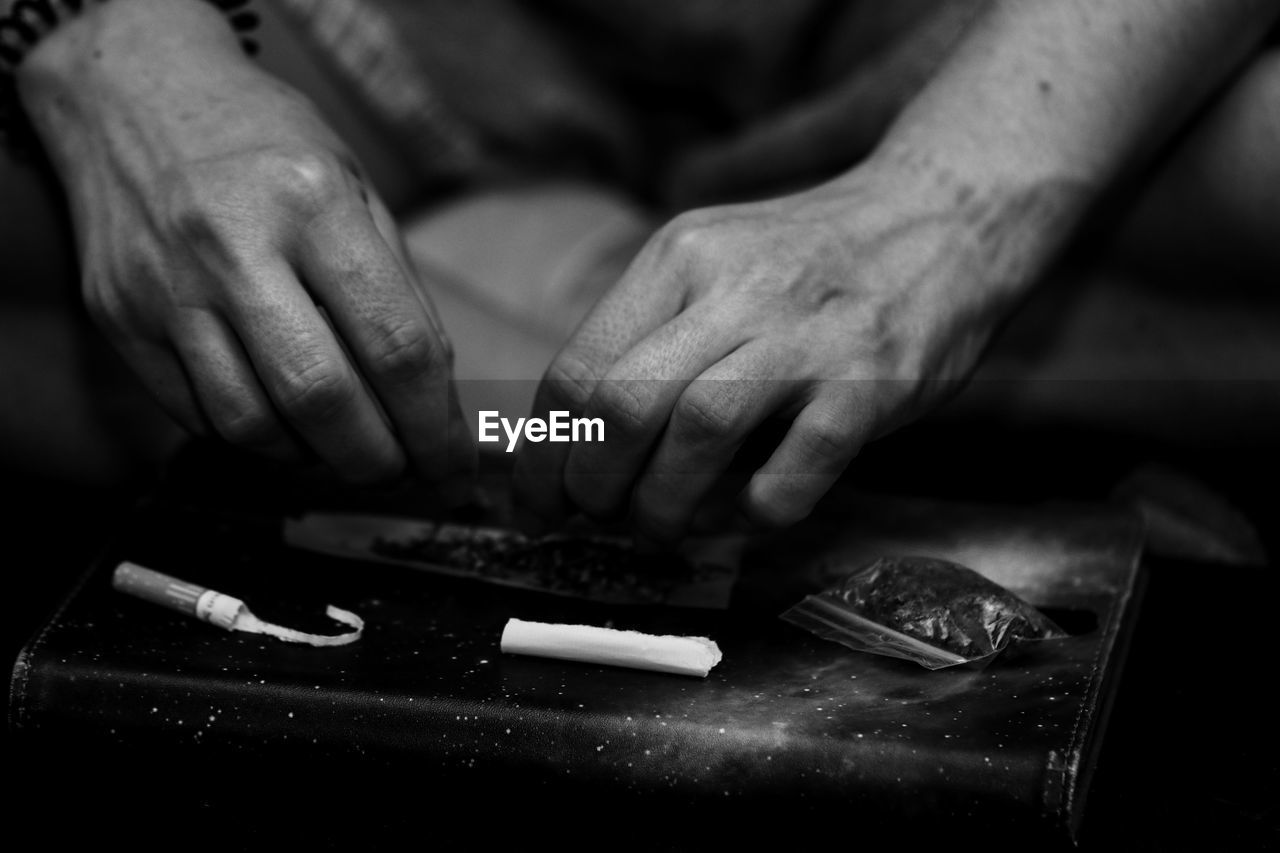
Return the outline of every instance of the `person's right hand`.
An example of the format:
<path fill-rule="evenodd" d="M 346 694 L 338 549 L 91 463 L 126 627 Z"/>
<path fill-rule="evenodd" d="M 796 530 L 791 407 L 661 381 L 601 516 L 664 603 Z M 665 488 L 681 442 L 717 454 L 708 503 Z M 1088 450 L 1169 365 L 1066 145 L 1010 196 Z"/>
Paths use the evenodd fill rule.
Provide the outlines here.
<path fill-rule="evenodd" d="M 128 0 L 91 8 L 56 30 L 29 55 L 18 73 L 23 100 L 67 191 L 80 254 L 84 297 L 92 317 L 171 415 L 195 434 L 216 434 L 236 445 L 284 458 L 318 456 L 350 483 L 391 481 L 409 469 L 434 480 L 465 475 L 473 457 L 450 378 L 451 350 L 406 254 L 397 227 L 346 148 L 304 98 L 244 58 L 223 17 L 203 2 Z"/>

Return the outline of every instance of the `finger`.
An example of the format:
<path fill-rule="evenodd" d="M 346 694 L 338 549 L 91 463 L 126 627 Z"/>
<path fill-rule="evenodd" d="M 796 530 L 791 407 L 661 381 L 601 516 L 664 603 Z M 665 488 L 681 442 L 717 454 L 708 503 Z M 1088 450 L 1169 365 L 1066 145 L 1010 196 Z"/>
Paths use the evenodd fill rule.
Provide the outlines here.
<path fill-rule="evenodd" d="M 406 460 L 396 440 L 317 307 L 290 269 L 282 263 L 269 261 L 258 265 L 228 306 L 228 317 L 275 409 L 313 451 L 347 481 L 354 483 L 386 482 L 402 474 Z"/>
<path fill-rule="evenodd" d="M 478 466 L 477 449 L 473 433 L 463 414 L 456 381 L 453 377 L 454 352 L 438 311 L 432 301 L 423 276 L 407 250 L 402 233 L 388 210 L 377 196 L 373 195 L 368 198 L 369 207 L 375 226 L 397 259 L 414 295 L 443 345 L 446 357 L 449 377 L 447 383 L 448 406 L 447 413 L 448 432 L 446 461 L 447 471 L 446 486 L 460 497 L 469 497 Z"/>
<path fill-rule="evenodd" d="M 215 432 L 230 444 L 285 462 L 298 462 L 307 455 L 285 427 L 266 392 L 262 387 L 240 342 L 223 320 L 210 312 L 202 311 L 187 315 L 173 335 L 174 346 L 206 420 Z"/>
<path fill-rule="evenodd" d="M 375 226 L 370 212 L 360 205 L 352 205 L 316 219 L 308 229 L 297 262 L 311 294 L 326 310 L 331 321 L 394 427 L 395 434 L 416 470 L 429 479 L 441 480 L 448 470 L 449 352 L 401 264 Z"/>
<path fill-rule="evenodd" d="M 438 312 L 426 288 L 422 286 L 422 277 L 405 246 L 403 236 L 393 216 L 377 196 L 370 195 L 365 199 L 374 226 L 395 257 L 407 281 L 414 286 L 412 292 L 421 305 L 430 323 L 443 344 L 450 367 L 453 362 L 453 350 Z"/>
<path fill-rule="evenodd" d="M 582 415 L 590 419 L 599 418 L 604 424 L 605 442 L 571 444 L 565 466 L 565 485 L 570 500 L 590 516 L 605 518 L 620 515 L 628 508 L 630 495 L 652 451 L 671 418 L 674 407 L 690 382 L 743 343 L 745 331 L 723 308 L 712 308 L 703 303 L 685 311 L 641 341 L 634 349 L 617 360 L 605 378 L 596 385 Z"/>
<path fill-rule="evenodd" d="M 591 369 L 593 375 L 585 377 L 588 395 L 594 385 L 623 354 L 627 353 L 654 331 L 675 317 L 684 307 L 687 291 L 680 279 L 691 272 L 675 266 L 672 258 L 679 257 L 680 249 L 674 244 L 683 239 L 684 230 L 673 227 L 658 232 L 632 262 L 616 285 L 601 298 L 582 321 L 561 353 Z"/>
<path fill-rule="evenodd" d="M 753 475 L 742 496 L 742 507 L 747 516 L 758 524 L 771 527 L 788 526 L 806 517 L 820 498 L 829 490 L 869 437 L 873 422 L 869 393 L 854 382 L 828 383 L 800 412 L 780 444 L 763 466 Z"/>
<path fill-rule="evenodd" d="M 514 466 L 512 486 L 517 510 L 523 526 L 535 533 L 543 524 L 558 525 L 571 513 L 571 504 L 564 486 L 563 470 L 568 451 L 563 444 L 548 443 L 527 443 L 519 448 Z M 585 403 L 579 385 L 552 370 L 561 371 L 565 368 L 553 365 L 536 390 L 530 416 L 547 419 L 551 411 L 580 412 Z"/>
<path fill-rule="evenodd" d="M 123 358 L 168 415 L 190 434 L 197 436 L 206 436 L 214 432 L 205 419 L 188 377 L 176 353 L 170 347 L 138 342 L 131 342 L 120 350 Z"/>
<path fill-rule="evenodd" d="M 667 284 L 667 276 L 659 276 L 658 259 L 661 247 L 651 242 L 637 257 L 617 285 L 600 300 L 550 364 L 536 392 L 531 416 L 545 418 L 553 411 L 565 411 L 574 417 L 582 415 L 596 386 L 622 354 L 677 314 L 684 294 L 681 288 Z M 569 455 L 569 446 L 562 443 L 529 443 L 520 449 L 513 474 L 517 504 L 552 523 L 563 519 L 573 506 L 564 485 L 564 467 Z"/>
<path fill-rule="evenodd" d="M 728 355 L 684 388 L 677 400 L 667 426 L 634 491 L 631 503 L 631 520 L 638 532 L 659 542 L 674 542 L 684 535 L 696 511 L 730 465 L 745 440 L 761 423 L 794 400 L 802 384 L 779 378 L 790 374 L 790 359 L 764 346 L 749 344 Z"/>

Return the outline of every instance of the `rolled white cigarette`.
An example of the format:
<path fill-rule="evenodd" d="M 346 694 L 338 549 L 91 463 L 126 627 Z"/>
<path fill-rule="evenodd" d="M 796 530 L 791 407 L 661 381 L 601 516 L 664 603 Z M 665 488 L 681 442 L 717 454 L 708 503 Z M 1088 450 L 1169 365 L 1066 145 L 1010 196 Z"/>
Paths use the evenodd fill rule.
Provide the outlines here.
<path fill-rule="evenodd" d="M 502 652 L 538 656 L 704 677 L 722 658 L 721 652 L 715 642 L 703 637 L 656 635 L 591 626 L 532 622 L 511 618 L 504 628 L 500 646 Z"/>

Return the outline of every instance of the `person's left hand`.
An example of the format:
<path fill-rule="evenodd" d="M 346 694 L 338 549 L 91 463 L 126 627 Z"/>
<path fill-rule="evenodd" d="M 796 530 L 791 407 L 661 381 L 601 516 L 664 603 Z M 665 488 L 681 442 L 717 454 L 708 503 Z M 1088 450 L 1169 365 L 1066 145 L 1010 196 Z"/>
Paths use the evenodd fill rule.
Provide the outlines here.
<path fill-rule="evenodd" d="M 730 464 L 745 439 L 771 416 L 790 420 L 790 428 L 740 496 L 744 512 L 760 524 L 783 526 L 804 518 L 867 441 L 941 402 L 968 375 L 1005 308 L 1027 283 L 1035 251 L 1021 235 L 1046 226 L 1037 198 L 1010 205 L 998 195 L 959 191 L 945 181 L 871 163 L 826 187 L 766 202 L 705 209 L 682 214 L 655 235 L 612 291 L 596 306 L 552 363 L 539 390 L 534 414 L 560 410 L 605 421 L 604 443 L 526 443 L 516 465 L 517 498 L 537 515 L 553 521 L 576 509 L 598 519 L 628 515 L 640 534 L 668 543 L 683 535 L 699 505 Z"/>

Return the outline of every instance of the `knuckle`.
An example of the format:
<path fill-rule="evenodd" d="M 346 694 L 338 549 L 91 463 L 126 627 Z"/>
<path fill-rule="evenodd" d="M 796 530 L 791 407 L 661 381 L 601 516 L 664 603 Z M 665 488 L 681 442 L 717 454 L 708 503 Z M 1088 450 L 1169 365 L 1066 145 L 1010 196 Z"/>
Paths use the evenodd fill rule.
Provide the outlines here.
<path fill-rule="evenodd" d="M 254 225 L 239 212 L 241 208 L 224 188 L 198 189 L 187 187 L 171 191 L 165 209 L 167 229 L 175 240 L 165 251 L 168 257 L 156 256 L 133 259 L 150 271 L 153 280 L 162 281 L 173 276 L 173 262 L 184 264 L 195 263 L 195 268 L 207 271 L 243 271 L 245 249 L 257 242 L 253 235 Z"/>
<path fill-rule="evenodd" d="M 591 397 L 597 379 L 595 374 L 583 360 L 571 354 L 563 352 L 556 356 L 545 373 L 543 383 L 556 401 L 576 412 L 583 411 Z"/>
<path fill-rule="evenodd" d="M 591 398 L 591 412 L 603 418 L 610 430 L 623 436 L 633 436 L 644 432 L 650 417 L 650 403 L 639 393 L 639 387 L 636 383 L 618 380 L 612 381 L 605 380 L 598 384 Z"/>
<path fill-rule="evenodd" d="M 197 243 L 219 239 L 221 232 L 221 221 L 232 206 L 233 186 L 216 166 L 205 166 L 188 169 L 170 168 L 157 175 L 156 184 L 159 188 L 160 218 L 177 237 Z"/>
<path fill-rule="evenodd" d="M 342 191 L 346 181 L 342 171 L 335 159 L 314 151 L 276 152 L 269 156 L 263 166 L 271 185 L 287 204 L 305 209 L 321 209 L 328 206 Z"/>
<path fill-rule="evenodd" d="M 212 418 L 215 427 L 220 435 L 228 442 L 234 445 L 247 448 L 264 448 L 275 443 L 279 436 L 278 426 L 273 416 L 259 409 L 242 409 L 220 412 Z"/>
<path fill-rule="evenodd" d="M 733 434 L 737 426 L 734 414 L 724 402 L 706 391 L 691 391 L 682 395 L 677 402 L 674 413 L 674 424 L 681 439 L 694 443 L 709 443 Z"/>
<path fill-rule="evenodd" d="M 806 459 L 827 460 L 835 461 L 842 459 L 850 454 L 853 445 L 850 424 L 831 418 L 824 418 L 809 422 L 798 429 L 796 438 Z"/>
<path fill-rule="evenodd" d="M 331 207 L 347 186 L 347 175 L 336 157 L 314 149 L 276 147 L 180 173 L 168 172 L 157 182 L 163 186 L 162 218 L 171 232 L 183 241 L 196 247 L 220 247 L 235 243 L 258 227 L 262 216 L 249 214 L 263 208 L 280 207 L 303 215 L 319 213 Z"/>
<path fill-rule="evenodd" d="M 714 230 L 699 211 L 682 213 L 670 222 L 660 232 L 659 240 L 667 253 L 679 257 L 696 258 L 708 252 L 715 239 Z"/>
<path fill-rule="evenodd" d="M 166 208 L 166 216 L 171 229 L 175 235 L 186 243 L 195 246 L 218 245 L 223 241 L 223 227 L 218 215 L 216 203 L 198 193 L 193 188 L 184 185 L 170 192 Z"/>
<path fill-rule="evenodd" d="M 153 312 L 143 309 L 131 295 L 131 291 L 114 286 L 105 276 L 90 274 L 85 277 L 82 283 L 81 294 L 87 316 L 97 329 L 114 340 L 127 340 L 135 338 L 151 339 L 156 332 L 152 319 Z"/>
<path fill-rule="evenodd" d="M 404 322 L 387 327 L 374 347 L 371 357 L 375 371 L 396 381 L 410 381 L 418 378 L 437 363 L 447 363 L 447 354 L 442 344 L 436 340 L 430 330 L 420 324 Z"/>
<path fill-rule="evenodd" d="M 296 419 L 307 422 L 326 423 L 336 418 L 353 398 L 356 390 L 354 380 L 346 370 L 326 359 L 317 359 L 287 369 L 280 381 L 279 396 L 280 405 Z"/>

